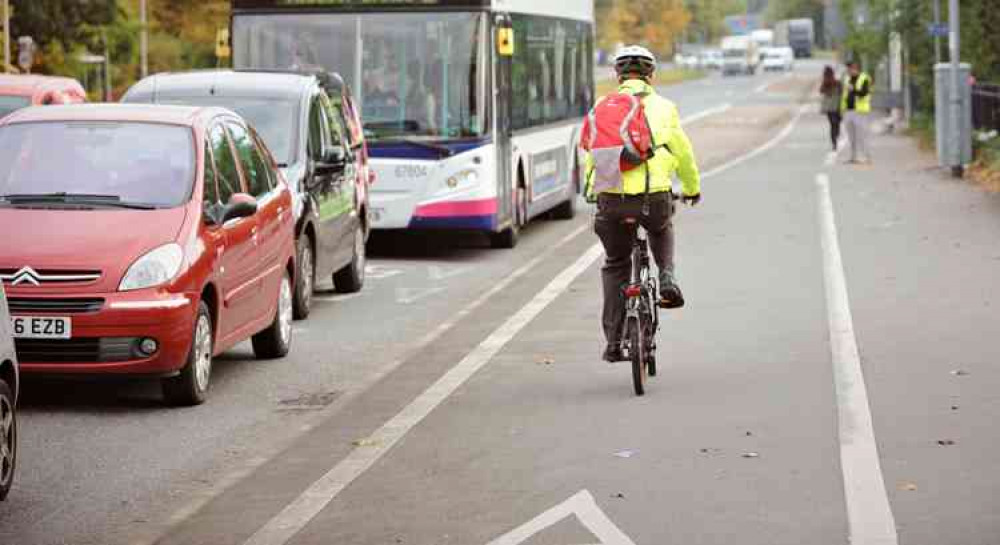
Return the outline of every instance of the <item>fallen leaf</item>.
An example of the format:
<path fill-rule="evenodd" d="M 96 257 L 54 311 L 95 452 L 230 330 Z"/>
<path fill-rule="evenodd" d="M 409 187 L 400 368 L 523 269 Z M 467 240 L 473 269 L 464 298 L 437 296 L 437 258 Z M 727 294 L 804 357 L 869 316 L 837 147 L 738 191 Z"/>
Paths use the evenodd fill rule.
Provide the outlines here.
<path fill-rule="evenodd" d="M 624 494 L 619 492 L 619 493 L 612 494 L 611 497 L 617 499 L 625 499 L 625 495 Z"/>
<path fill-rule="evenodd" d="M 622 450 L 615 453 L 614 452 L 614 456 L 621 458 L 627 459 L 632 457 L 638 454 L 638 450 Z"/>
<path fill-rule="evenodd" d="M 371 447 L 380 445 L 381 441 L 377 439 L 369 438 L 364 438 L 366 439 L 361 439 L 353 441 L 354 446 L 363 447 Z"/>
<path fill-rule="evenodd" d="M 746 430 L 745 434 L 748 438 L 749 437 L 753 435 L 751 431 L 747 431 Z"/>
<path fill-rule="evenodd" d="M 951 371 L 952 376 L 967 376 L 969 373 L 966 371 L 961 369 Z"/>
<path fill-rule="evenodd" d="M 744 458 L 759 458 L 760 454 L 756 452 L 746 452 L 741 455 Z"/>
<path fill-rule="evenodd" d="M 941 446 L 950 446 L 955 445 L 955 441 L 950 439 L 943 439 L 937 441 L 937 444 Z"/>
<path fill-rule="evenodd" d="M 917 491 L 918 487 L 915 483 L 909 482 L 902 482 L 897 485 L 898 490 L 903 491 Z"/>
<path fill-rule="evenodd" d="M 540 365 L 551 365 L 555 363 L 555 362 L 554 358 L 549 357 L 545 357 L 538 360 L 537 363 Z"/>

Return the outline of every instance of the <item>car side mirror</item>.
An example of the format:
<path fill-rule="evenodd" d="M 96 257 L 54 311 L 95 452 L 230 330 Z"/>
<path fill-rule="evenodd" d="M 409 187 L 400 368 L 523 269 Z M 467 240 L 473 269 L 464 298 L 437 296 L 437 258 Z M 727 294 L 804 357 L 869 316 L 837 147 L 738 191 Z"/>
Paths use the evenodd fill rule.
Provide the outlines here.
<path fill-rule="evenodd" d="M 228 203 L 224 206 L 221 217 L 221 223 L 223 224 L 230 220 L 251 216 L 257 212 L 258 208 L 258 202 L 253 196 L 243 193 L 233 194 Z"/>
<path fill-rule="evenodd" d="M 323 155 L 323 163 L 332 166 L 341 166 L 346 162 L 347 156 L 345 149 L 340 146 L 332 146 L 325 149 Z"/>

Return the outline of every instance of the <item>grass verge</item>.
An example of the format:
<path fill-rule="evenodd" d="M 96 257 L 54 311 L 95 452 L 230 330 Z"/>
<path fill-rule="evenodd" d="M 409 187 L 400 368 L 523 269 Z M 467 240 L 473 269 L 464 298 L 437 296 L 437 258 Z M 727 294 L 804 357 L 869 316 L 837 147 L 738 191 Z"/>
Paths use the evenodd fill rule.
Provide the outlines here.
<path fill-rule="evenodd" d="M 656 86 L 663 86 L 672 85 L 688 81 L 700 79 L 706 76 L 706 72 L 700 70 L 680 69 L 675 68 L 656 72 L 655 78 L 653 84 Z M 600 97 L 614 91 L 617 87 L 617 82 L 613 79 L 610 78 L 597 81 L 596 86 L 596 96 Z"/>

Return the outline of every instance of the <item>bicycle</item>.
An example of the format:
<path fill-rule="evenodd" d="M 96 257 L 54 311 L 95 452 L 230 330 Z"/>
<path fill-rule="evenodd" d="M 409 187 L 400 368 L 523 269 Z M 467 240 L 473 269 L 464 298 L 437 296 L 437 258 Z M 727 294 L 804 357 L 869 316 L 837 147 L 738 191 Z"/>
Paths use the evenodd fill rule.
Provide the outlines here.
<path fill-rule="evenodd" d="M 623 222 L 634 230 L 631 258 L 631 270 L 629 283 L 623 287 L 623 295 L 625 299 L 625 319 L 621 342 L 624 355 L 631 361 L 634 390 L 637 396 L 644 396 L 646 377 L 656 375 L 656 348 L 655 335 L 659 327 L 658 306 L 656 302 L 657 281 L 650 272 L 649 251 L 647 239 L 640 230 L 636 218 L 626 218 Z"/>

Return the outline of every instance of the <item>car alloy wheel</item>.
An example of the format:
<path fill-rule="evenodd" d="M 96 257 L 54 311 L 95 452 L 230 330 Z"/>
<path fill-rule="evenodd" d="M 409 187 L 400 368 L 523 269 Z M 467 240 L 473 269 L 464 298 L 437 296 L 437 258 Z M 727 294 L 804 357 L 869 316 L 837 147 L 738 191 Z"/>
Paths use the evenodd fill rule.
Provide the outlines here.
<path fill-rule="evenodd" d="M 15 415 L 11 400 L 6 397 L 0 397 L 0 485 L 5 485 L 9 483 L 13 476 L 16 447 L 16 434 Z"/>
<path fill-rule="evenodd" d="M 296 278 L 293 302 L 293 319 L 304 319 L 310 314 L 314 288 L 315 268 L 315 260 L 311 240 L 306 234 L 298 243 L 297 261 L 298 271 Z"/>
<path fill-rule="evenodd" d="M 195 374 L 196 384 L 198 390 L 203 392 L 208 389 L 211 374 L 212 362 L 212 326 L 209 317 L 204 315 L 199 315 L 197 323 L 194 341 L 194 348 L 195 352 L 193 361 Z"/>
<path fill-rule="evenodd" d="M 277 313 L 278 312 L 280 342 L 284 345 L 288 344 L 290 340 L 292 331 L 293 311 L 293 300 L 292 291 L 289 279 L 287 275 L 282 278 L 279 296 Z"/>

